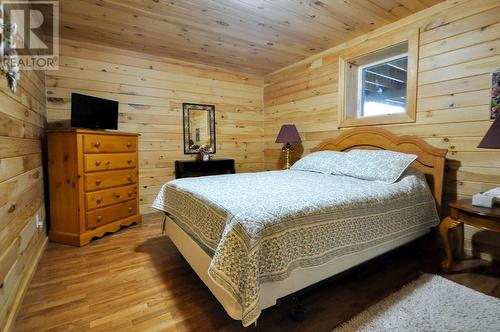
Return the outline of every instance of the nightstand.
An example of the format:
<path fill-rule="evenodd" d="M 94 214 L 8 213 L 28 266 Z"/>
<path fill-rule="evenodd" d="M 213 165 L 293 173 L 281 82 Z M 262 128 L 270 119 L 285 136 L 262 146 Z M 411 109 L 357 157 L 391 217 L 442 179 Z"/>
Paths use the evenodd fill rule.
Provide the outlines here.
<path fill-rule="evenodd" d="M 458 258 L 463 258 L 464 224 L 467 224 L 482 229 L 491 231 L 500 232 L 500 207 L 486 208 L 474 206 L 473 207 L 471 199 L 463 199 L 449 204 L 450 210 L 450 216 L 443 219 L 439 227 L 440 229 L 440 234 L 446 253 L 446 258 L 442 261 L 441 266 L 442 270 L 446 273 L 448 273 L 453 263 L 453 254 Z M 452 250 L 449 240 L 449 230 L 453 230 L 457 232 L 457 245 L 453 253 Z"/>
<path fill-rule="evenodd" d="M 235 163 L 234 159 L 211 159 L 208 161 L 182 160 L 175 161 L 175 172 L 176 178 L 194 177 L 214 175 L 231 174 L 235 174 Z"/>

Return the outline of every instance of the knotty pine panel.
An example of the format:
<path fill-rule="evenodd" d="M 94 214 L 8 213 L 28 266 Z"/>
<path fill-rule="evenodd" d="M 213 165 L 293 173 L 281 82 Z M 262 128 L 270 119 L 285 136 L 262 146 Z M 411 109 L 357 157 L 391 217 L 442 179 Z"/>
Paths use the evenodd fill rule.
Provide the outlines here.
<path fill-rule="evenodd" d="M 62 40 L 60 70 L 48 73 L 47 86 L 49 126 L 61 125 L 68 126 L 70 117 L 71 93 L 76 92 L 119 101 L 119 130 L 140 133 L 139 142 L 139 165 L 140 185 L 139 190 L 141 213 L 153 212 L 150 205 L 163 183 L 174 178 L 173 168 L 175 160 L 195 157 L 183 154 L 183 135 L 182 102 L 216 105 L 216 133 L 217 149 L 216 158 L 235 158 L 237 172 L 251 172 L 264 170 L 263 82 L 262 78 L 224 70 L 138 53 L 73 41 Z"/>
<path fill-rule="evenodd" d="M 269 170 L 281 168 L 284 162 L 280 144 L 273 143 L 282 123 L 295 123 L 304 141 L 299 150 L 304 156 L 313 147 L 324 139 L 339 136 L 337 106 L 338 57 L 349 52 L 351 47 L 357 44 L 376 40 L 407 29 L 420 29 L 417 119 L 415 123 L 387 125 L 383 127 L 399 135 L 417 135 L 433 145 L 449 149 L 446 175 L 444 201 L 449 201 L 458 197 L 469 197 L 474 193 L 500 186 L 500 154 L 494 150 L 477 149 L 477 145 L 491 124 L 489 120 L 489 101 L 491 81 L 490 73 L 500 67 L 500 3 L 496 1 L 461 1 L 456 6 L 417 20 L 403 20 L 363 36 L 358 40 L 334 48 L 266 76 L 264 89 L 265 117 L 264 135 L 265 141 L 265 168 Z"/>
<path fill-rule="evenodd" d="M 23 71 L 15 94 L 7 87 L 7 81 L 3 72 L 0 78 L 0 330 L 8 330 L 12 325 L 23 298 L 24 293 L 40 257 L 46 242 L 45 229 L 36 229 L 36 215 L 45 220 L 42 160 L 41 149 L 46 117 L 45 72 Z"/>
<path fill-rule="evenodd" d="M 234 0 L 204 1 L 146 1 L 128 0 L 114 1 L 60 0 L 61 37 L 67 39 L 91 42 L 136 51 L 229 69 L 235 71 L 262 75 L 298 61 L 330 47 L 417 12 L 421 12 L 443 0 L 404 1 L 400 0 L 330 1 L 269 1 L 263 2 Z"/>

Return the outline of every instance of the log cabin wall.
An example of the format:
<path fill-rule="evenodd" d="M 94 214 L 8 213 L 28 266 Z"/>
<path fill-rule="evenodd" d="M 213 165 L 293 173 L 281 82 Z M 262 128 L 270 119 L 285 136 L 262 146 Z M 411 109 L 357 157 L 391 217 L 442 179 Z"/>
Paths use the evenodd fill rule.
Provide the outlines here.
<path fill-rule="evenodd" d="M 477 149 L 477 145 L 491 124 L 489 117 L 489 103 L 492 71 L 500 68 L 500 1 L 449 1 L 418 13 L 334 48 L 266 76 L 264 93 L 265 115 L 265 168 L 269 170 L 281 168 L 283 164 L 281 145 L 273 143 L 282 123 L 296 123 L 304 144 L 298 149 L 305 155 L 322 140 L 339 136 L 337 107 L 338 75 L 338 57 L 354 46 L 378 38 L 385 38 L 403 29 L 420 29 L 417 110 L 416 123 L 381 126 L 397 134 L 417 135 L 435 146 L 449 149 L 445 185 L 445 202 L 456 198 L 471 197 L 474 193 L 500 186 L 500 151 Z M 484 243 L 498 244 L 499 239 L 489 234 L 484 237 Z M 469 228 L 465 237 L 470 241 L 475 231 Z M 475 234 L 476 239 L 483 239 L 483 234 Z"/>
<path fill-rule="evenodd" d="M 237 172 L 263 171 L 263 81 L 261 77 L 256 77 L 215 68 L 118 49 L 62 39 L 61 46 L 60 70 L 48 73 L 47 89 L 49 126 L 69 126 L 71 99 L 71 93 L 76 92 L 119 101 L 119 131 L 140 133 L 139 143 L 140 175 L 140 197 L 141 213 L 153 212 L 150 206 L 163 183 L 174 178 L 174 160 L 195 157 L 183 153 L 183 133 L 182 102 L 216 105 L 216 158 L 235 158 Z"/>
<path fill-rule="evenodd" d="M 16 94 L 10 91 L 4 73 L 0 76 L 0 330 L 9 329 L 13 322 L 25 291 L 45 246 L 46 240 L 45 226 L 36 228 L 36 216 L 45 225 L 45 216 L 42 161 L 42 143 L 46 116 L 45 73 L 38 71 L 22 71 Z"/>

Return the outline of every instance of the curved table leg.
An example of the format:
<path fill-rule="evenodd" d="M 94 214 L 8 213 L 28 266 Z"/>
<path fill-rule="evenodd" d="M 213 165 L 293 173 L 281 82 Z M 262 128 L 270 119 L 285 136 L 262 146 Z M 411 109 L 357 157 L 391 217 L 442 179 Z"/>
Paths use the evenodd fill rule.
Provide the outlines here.
<path fill-rule="evenodd" d="M 446 257 L 441 263 L 441 267 L 444 272 L 448 273 L 452 265 L 453 261 L 453 255 L 451 247 L 449 240 L 449 230 L 457 226 L 461 223 L 449 217 L 445 217 L 442 221 L 439 226 L 440 235 L 446 253 Z"/>

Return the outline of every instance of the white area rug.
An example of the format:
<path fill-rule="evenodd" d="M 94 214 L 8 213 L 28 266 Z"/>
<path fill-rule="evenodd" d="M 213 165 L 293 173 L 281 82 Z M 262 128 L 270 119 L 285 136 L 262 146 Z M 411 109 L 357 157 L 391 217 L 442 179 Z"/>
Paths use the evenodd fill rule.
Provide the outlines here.
<path fill-rule="evenodd" d="M 500 299 L 488 296 L 443 278 L 435 275 L 425 274 L 417 280 L 407 285 L 402 289 L 362 312 L 349 321 L 334 330 L 334 332 L 360 331 L 367 332 L 392 331 L 390 332 L 412 331 L 500 331 Z"/>

